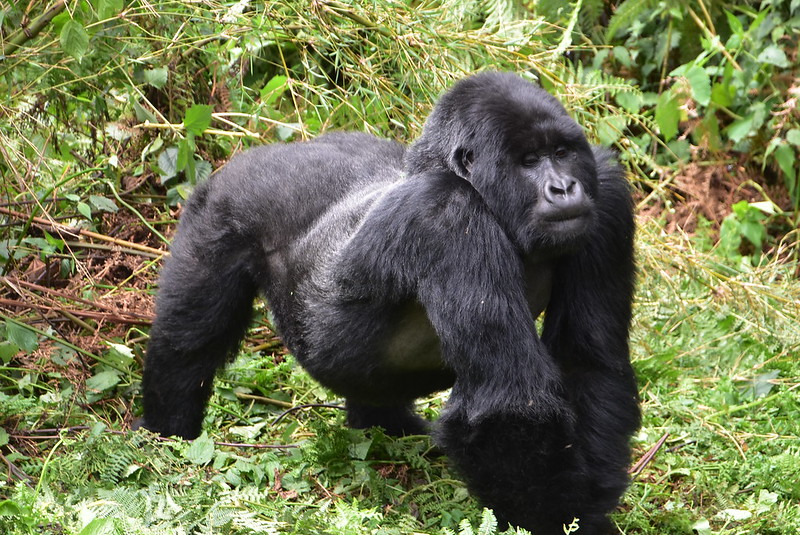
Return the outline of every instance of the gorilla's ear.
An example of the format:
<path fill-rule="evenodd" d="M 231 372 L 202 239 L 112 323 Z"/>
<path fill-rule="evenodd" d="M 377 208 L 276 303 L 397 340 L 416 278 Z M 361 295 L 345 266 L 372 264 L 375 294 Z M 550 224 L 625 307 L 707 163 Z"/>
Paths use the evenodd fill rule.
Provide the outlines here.
<path fill-rule="evenodd" d="M 454 152 L 452 156 L 452 166 L 455 172 L 463 179 L 468 179 L 471 173 L 472 166 L 474 159 L 474 155 L 472 151 L 463 147 L 459 147 Z"/>

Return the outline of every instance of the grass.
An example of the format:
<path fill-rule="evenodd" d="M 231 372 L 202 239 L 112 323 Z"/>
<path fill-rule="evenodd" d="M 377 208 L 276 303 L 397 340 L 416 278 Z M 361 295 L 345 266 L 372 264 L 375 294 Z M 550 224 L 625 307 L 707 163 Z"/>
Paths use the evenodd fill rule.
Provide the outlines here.
<path fill-rule="evenodd" d="M 800 426 L 796 417 L 800 404 L 797 355 L 800 348 L 800 335 L 796 327 L 800 313 L 800 291 L 791 266 L 774 263 L 749 272 L 734 272 L 714 254 L 696 249 L 698 239 L 661 235 L 658 224 L 650 223 L 640 227 L 641 278 L 635 326 L 632 333 L 635 363 L 641 386 L 645 419 L 640 437 L 646 445 L 667 431 L 670 436 L 655 462 L 654 471 L 635 481 L 627 498 L 633 509 L 626 518 L 626 529 L 643 529 L 656 523 L 666 532 L 735 533 L 794 533 L 800 525 L 800 510 L 797 506 L 797 480 Z"/>
<path fill-rule="evenodd" d="M 597 140 L 617 146 L 641 195 L 644 214 L 668 191 L 667 173 L 648 154 L 668 155 L 660 146 L 644 152 L 620 133 L 651 131 L 650 114 L 618 106 L 618 96 L 639 94 L 630 82 L 567 61 L 553 50 L 582 53 L 557 26 L 501 10 L 500 4 L 449 1 L 408 7 L 404 2 L 316 2 L 310 17 L 307 2 L 276 2 L 238 14 L 223 2 L 135 2 L 109 15 L 111 1 L 74 4 L 0 63 L 0 172 L 3 178 L 0 208 L 0 456 L 0 532 L 96 535 L 105 533 L 490 534 L 498 532 L 490 512 L 481 509 L 427 437 L 394 438 L 345 428 L 338 400 L 297 367 L 273 333 L 263 304 L 238 358 L 218 378 L 202 435 L 193 442 L 163 440 L 129 429 L 140 408 L 139 384 L 157 271 L 183 197 L 203 173 L 170 172 L 170 155 L 187 149 L 201 171 L 223 163 L 231 153 L 256 143 L 305 138 L 333 128 L 365 130 L 407 141 L 416 135 L 433 99 L 452 79 L 482 67 L 535 72 Z M 792 534 L 800 532 L 800 295 L 796 230 L 783 235 L 757 268 L 716 245 L 718 233 L 710 223 L 691 235 L 664 232 L 662 221 L 642 215 L 638 235 L 639 284 L 631 340 L 644 411 L 643 427 L 634 439 L 636 461 L 655 456 L 639 467 L 614 521 L 625 534 Z M 65 12 L 83 24 L 93 49 L 78 62 L 58 37 Z M 184 122 L 193 103 L 214 105 L 211 127 L 194 138 Z M 433 420 L 447 398 L 445 393 L 418 402 L 420 413 Z M 1 24 L 22 24 L 22 11 L 11 6 Z"/>
<path fill-rule="evenodd" d="M 129 408 L 136 405 L 136 372 L 92 389 L 89 383 L 103 372 L 95 372 L 79 384 L 71 384 L 77 355 L 63 347 L 30 360 L 15 355 L 3 368 L 0 413 L 6 423 L 3 450 L 8 479 L 0 488 L 7 501 L 0 503 L 0 525 L 9 533 L 159 533 L 163 532 L 268 533 L 459 533 L 459 522 L 468 519 L 479 530 L 483 513 L 425 436 L 396 439 L 344 428 L 341 410 L 325 406 L 339 401 L 309 378 L 277 345 L 262 314 L 241 356 L 219 377 L 205 426 L 207 434 L 190 443 L 159 440 L 146 434 L 125 431 Z M 800 423 L 798 306 L 800 291 L 788 265 L 773 263 L 747 273 L 733 271 L 687 236 L 662 235 L 657 221 L 641 221 L 639 235 L 640 277 L 632 344 L 643 400 L 644 424 L 634 442 L 639 457 L 668 432 L 665 444 L 635 478 L 615 519 L 622 533 L 732 533 L 791 534 L 800 529 Z M 430 418 L 438 412 L 446 395 L 420 401 L 420 410 Z M 64 422 L 79 426 L 68 429 L 48 429 L 46 422 Z"/>

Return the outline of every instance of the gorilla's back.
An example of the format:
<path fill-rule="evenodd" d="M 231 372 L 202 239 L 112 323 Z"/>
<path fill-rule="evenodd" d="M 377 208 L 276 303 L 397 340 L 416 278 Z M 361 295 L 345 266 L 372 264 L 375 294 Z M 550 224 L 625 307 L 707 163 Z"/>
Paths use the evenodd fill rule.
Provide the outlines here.
<path fill-rule="evenodd" d="M 401 144 L 361 133 L 330 133 L 308 142 L 266 145 L 252 149 L 235 157 L 213 175 L 209 202 L 222 204 L 229 208 L 245 231 L 268 241 L 263 244 L 267 251 L 283 247 L 307 231 L 331 206 L 336 204 L 356 189 L 363 189 L 369 182 L 401 179 L 405 147 Z"/>

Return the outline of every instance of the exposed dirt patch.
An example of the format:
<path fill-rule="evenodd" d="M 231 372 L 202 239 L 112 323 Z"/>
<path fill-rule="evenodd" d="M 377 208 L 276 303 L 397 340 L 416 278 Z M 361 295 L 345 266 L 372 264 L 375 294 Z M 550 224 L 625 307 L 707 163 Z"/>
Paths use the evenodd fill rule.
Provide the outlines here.
<path fill-rule="evenodd" d="M 666 232 L 673 232 L 680 229 L 684 232 L 692 233 L 696 230 L 699 216 L 705 217 L 717 229 L 726 216 L 730 214 L 732 205 L 742 200 L 754 202 L 770 199 L 785 211 L 792 207 L 784 186 L 773 183 L 762 174 L 743 165 L 724 164 L 703 165 L 691 162 L 683 168 L 668 187 L 672 196 L 670 210 L 665 210 L 664 202 L 656 202 L 642 210 L 644 217 L 659 217 L 663 215 L 666 221 Z"/>

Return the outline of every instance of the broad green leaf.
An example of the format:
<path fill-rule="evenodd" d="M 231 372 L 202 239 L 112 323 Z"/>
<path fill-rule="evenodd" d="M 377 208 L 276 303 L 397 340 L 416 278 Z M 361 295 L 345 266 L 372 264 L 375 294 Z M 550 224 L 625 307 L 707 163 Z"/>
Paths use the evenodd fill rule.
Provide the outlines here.
<path fill-rule="evenodd" d="M 15 502 L 11 500 L 4 500 L 0 502 L 0 517 L 17 517 L 22 514 L 22 510 L 19 505 Z"/>
<path fill-rule="evenodd" d="M 9 436 L 7 431 L 4 428 L 0 427 L 0 447 L 7 445 L 9 440 Z"/>
<path fill-rule="evenodd" d="M 628 48 L 620 46 L 615 46 L 613 49 L 614 58 L 624 66 L 626 67 L 630 67 L 632 63 L 632 59 Z"/>
<path fill-rule="evenodd" d="M 178 171 L 177 163 L 178 157 L 178 147 L 169 147 L 160 153 L 158 160 L 158 166 L 161 171 L 160 177 L 162 185 L 177 175 Z"/>
<path fill-rule="evenodd" d="M 59 251 L 63 251 L 65 245 L 63 240 L 55 237 L 48 232 L 44 232 L 44 236 L 47 243 L 54 249 Z"/>
<path fill-rule="evenodd" d="M 95 518 L 88 523 L 79 533 L 78 535 L 111 535 L 118 532 L 115 526 L 113 518 Z"/>
<path fill-rule="evenodd" d="M 133 105 L 136 116 L 139 121 L 143 122 L 148 121 L 152 123 L 158 123 L 159 121 L 151 111 L 145 108 L 138 102 L 134 102 Z M 161 138 L 157 138 L 157 141 L 161 141 Z"/>
<path fill-rule="evenodd" d="M 775 204 L 770 201 L 759 201 L 750 203 L 750 207 L 758 210 L 768 215 L 775 215 L 778 211 Z"/>
<path fill-rule="evenodd" d="M 189 161 L 193 156 L 193 151 L 190 147 L 190 145 L 187 141 L 187 139 L 183 139 L 178 145 L 178 149 L 176 163 L 176 171 L 182 171 L 186 170 Z"/>
<path fill-rule="evenodd" d="M 297 123 L 292 123 L 289 125 L 278 125 L 276 129 L 278 137 L 281 141 L 287 141 L 297 133 L 300 129 L 300 125 Z"/>
<path fill-rule="evenodd" d="M 134 360 L 134 356 L 132 350 L 123 344 L 112 343 L 108 343 L 109 347 L 106 357 L 107 362 L 116 368 L 126 369 Z"/>
<path fill-rule="evenodd" d="M 796 146 L 800 147 L 800 129 L 795 128 L 788 131 L 786 135 L 786 141 Z"/>
<path fill-rule="evenodd" d="M 741 200 L 732 205 L 732 210 L 735 215 L 741 220 L 746 219 L 748 214 L 750 210 L 750 204 L 745 200 Z"/>
<path fill-rule="evenodd" d="M 162 67 L 153 69 L 145 70 L 143 74 L 146 82 L 156 88 L 161 89 L 167 84 L 169 73 L 167 67 Z"/>
<path fill-rule="evenodd" d="M 719 247 L 722 253 L 729 258 L 735 258 L 739 257 L 738 248 L 741 241 L 741 235 L 739 231 L 739 222 L 734 214 L 728 214 L 724 219 L 720 227 Z"/>
<path fill-rule="evenodd" d="M 627 111 L 631 113 L 638 113 L 641 109 L 643 101 L 642 95 L 638 93 L 630 91 L 627 91 L 616 94 L 615 98 L 617 102 L 621 106 Z"/>
<path fill-rule="evenodd" d="M 372 439 L 366 439 L 356 443 L 348 445 L 348 452 L 352 458 L 360 460 L 366 459 L 367 455 L 372 444 Z"/>
<path fill-rule="evenodd" d="M 11 360 L 20 350 L 19 346 L 13 342 L 7 340 L 0 342 L 0 361 L 6 366 Z"/>
<path fill-rule="evenodd" d="M 134 359 L 134 354 L 132 349 L 127 346 L 123 344 L 109 342 L 106 344 L 110 347 L 110 352 L 115 358 L 122 362 L 132 362 Z"/>
<path fill-rule="evenodd" d="M 724 10 L 725 15 L 727 19 L 729 27 L 732 33 L 739 34 L 743 33 L 743 26 L 740 20 L 733 14 L 729 10 Z"/>
<path fill-rule="evenodd" d="M 213 168 L 211 164 L 204 160 L 200 159 L 195 161 L 195 183 L 199 183 L 205 180 L 210 176 L 213 171 Z"/>
<path fill-rule="evenodd" d="M 106 391 L 116 386 L 120 381 L 119 371 L 111 370 L 102 371 L 86 380 L 86 385 L 87 389 L 97 392 L 101 392 Z"/>
<path fill-rule="evenodd" d="M 91 209 L 87 203 L 83 202 L 79 202 L 76 207 L 77 207 L 78 212 L 82 215 L 87 219 L 91 220 L 92 216 Z"/>
<path fill-rule="evenodd" d="M 726 134 L 733 142 L 737 143 L 746 137 L 752 131 L 754 120 L 754 114 L 752 112 L 746 116 L 733 122 L 725 130 Z"/>
<path fill-rule="evenodd" d="M 111 200 L 105 197 L 96 195 L 90 195 L 89 200 L 90 204 L 97 209 L 102 211 L 114 213 L 118 211 L 118 208 L 115 203 Z"/>
<path fill-rule="evenodd" d="M 673 138 L 677 135 L 680 116 L 680 112 L 678 102 L 671 91 L 666 91 L 659 96 L 656 107 L 655 118 L 662 135 L 665 140 L 669 140 Z"/>
<path fill-rule="evenodd" d="M 604 117 L 597 123 L 596 128 L 597 134 L 601 145 L 606 146 L 610 146 L 621 137 L 623 131 L 627 125 L 627 118 L 623 115 L 617 115 L 613 116 L 608 116 Z"/>
<path fill-rule="evenodd" d="M 782 143 L 775 149 L 774 156 L 775 160 L 787 179 L 787 186 L 791 187 L 794 183 L 796 175 L 796 171 L 795 166 L 797 162 L 797 157 L 795 151 L 792 146 L 784 143 Z"/>
<path fill-rule="evenodd" d="M 703 106 L 707 106 L 711 99 L 711 83 L 710 78 L 706 70 L 701 67 L 694 65 L 686 71 L 685 76 L 689 83 L 695 100 Z"/>
<path fill-rule="evenodd" d="M 98 14 L 98 18 L 101 20 L 105 20 L 115 16 L 123 9 L 123 0 L 96 0 L 96 7 Z"/>
<path fill-rule="evenodd" d="M 200 105 L 196 104 L 187 110 L 183 123 L 188 133 L 195 135 L 201 135 L 210 125 L 212 118 L 212 106 L 208 105 Z"/>
<path fill-rule="evenodd" d="M 36 350 L 39 345 L 38 336 L 35 332 L 23 325 L 17 323 L 7 319 L 5 323 L 6 329 L 6 334 L 7 340 L 13 343 L 26 353 L 30 353 Z"/>
<path fill-rule="evenodd" d="M 212 459 L 214 454 L 215 448 L 214 442 L 213 442 L 204 431 L 200 436 L 191 443 L 184 453 L 184 458 L 190 462 L 197 465 L 204 465 L 209 463 Z"/>
<path fill-rule="evenodd" d="M 74 19 L 69 19 L 64 25 L 60 34 L 60 41 L 62 49 L 71 56 L 80 61 L 88 49 L 89 37 L 82 25 Z"/>
<path fill-rule="evenodd" d="M 717 105 L 721 107 L 729 107 L 732 103 L 735 90 L 733 87 L 728 84 L 720 83 L 714 83 L 711 89 L 711 100 Z"/>
<path fill-rule="evenodd" d="M 273 77 L 264 87 L 260 92 L 261 100 L 267 105 L 272 105 L 285 91 L 288 87 L 288 77 L 281 75 Z"/>
<path fill-rule="evenodd" d="M 772 44 L 767 47 L 758 55 L 757 60 L 758 62 L 771 64 L 783 68 L 787 68 L 791 65 L 784 51 L 776 45 Z"/>
<path fill-rule="evenodd" d="M 758 248 L 761 247 L 766 231 L 763 225 L 755 221 L 748 220 L 740 222 L 740 233 L 749 241 Z"/>

